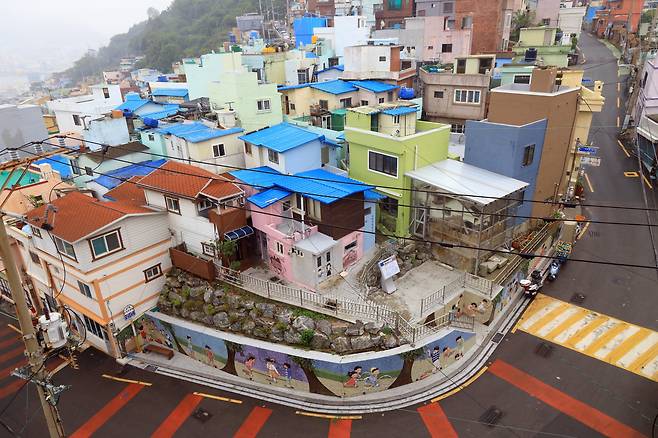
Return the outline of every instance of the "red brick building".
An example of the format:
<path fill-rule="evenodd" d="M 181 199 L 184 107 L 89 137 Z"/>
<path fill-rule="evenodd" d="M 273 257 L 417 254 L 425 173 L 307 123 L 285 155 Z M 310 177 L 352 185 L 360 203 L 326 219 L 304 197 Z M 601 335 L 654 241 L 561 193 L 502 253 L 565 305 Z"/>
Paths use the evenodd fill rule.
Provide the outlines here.
<path fill-rule="evenodd" d="M 398 27 L 404 28 L 404 17 L 415 17 L 415 0 L 384 0 L 380 10 L 375 10 L 376 30 Z"/>
<path fill-rule="evenodd" d="M 612 33 L 626 27 L 629 32 L 637 32 L 644 5 L 644 0 L 608 0 L 604 2 L 604 9 L 598 10 L 594 20 L 594 29 L 598 37 L 610 37 Z M 630 23 L 630 29 L 627 28 Z"/>
<path fill-rule="evenodd" d="M 455 27 L 462 28 L 470 24 L 472 31 L 471 54 L 488 53 L 507 49 L 511 27 L 513 13 L 517 8 L 518 1 L 514 0 L 460 0 L 455 2 Z"/>

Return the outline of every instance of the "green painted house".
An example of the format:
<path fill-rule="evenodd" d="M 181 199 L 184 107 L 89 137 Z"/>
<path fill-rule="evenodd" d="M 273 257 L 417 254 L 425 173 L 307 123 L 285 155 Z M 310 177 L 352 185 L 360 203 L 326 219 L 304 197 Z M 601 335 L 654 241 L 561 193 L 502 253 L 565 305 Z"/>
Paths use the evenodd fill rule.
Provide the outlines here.
<path fill-rule="evenodd" d="M 346 118 L 345 139 L 349 146 L 349 177 L 376 186 L 379 193 L 386 197 L 379 202 L 378 213 L 378 227 L 382 232 L 393 233 L 397 236 L 410 236 L 411 208 L 411 179 L 404 173 L 447 159 L 450 130 L 450 125 L 417 120 L 416 114 L 418 107 L 409 103 L 373 105 L 347 109 Z"/>
<path fill-rule="evenodd" d="M 535 49 L 537 52 L 537 62 L 541 65 L 546 66 L 567 67 L 569 60 L 568 54 L 572 52 L 571 46 L 565 45 L 561 45 L 557 37 L 557 28 L 542 26 L 540 27 L 521 28 L 519 41 L 512 49 L 515 55 L 513 59 L 515 63 L 524 62 L 527 49 Z"/>

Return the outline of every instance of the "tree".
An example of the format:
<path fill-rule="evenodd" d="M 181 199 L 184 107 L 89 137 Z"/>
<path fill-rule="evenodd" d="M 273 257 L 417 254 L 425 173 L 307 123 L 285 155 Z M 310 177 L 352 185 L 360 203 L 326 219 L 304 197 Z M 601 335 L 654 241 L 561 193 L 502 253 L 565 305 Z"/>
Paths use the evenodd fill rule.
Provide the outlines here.
<path fill-rule="evenodd" d="M 403 360 L 403 366 L 400 373 L 396 379 L 389 388 L 393 388 L 401 386 L 412 383 L 412 376 L 411 374 L 413 365 L 416 359 L 422 357 L 424 353 L 421 347 L 418 349 L 412 350 L 399 355 Z"/>
<path fill-rule="evenodd" d="M 237 371 L 235 366 L 236 354 L 243 352 L 243 346 L 240 344 L 224 340 L 227 350 L 227 361 L 222 371 L 226 372 L 233 375 L 237 375 Z"/>
<path fill-rule="evenodd" d="M 157 9 L 153 7 L 149 7 L 147 10 L 147 15 L 149 20 L 157 18 L 160 14 L 160 13 Z"/>
<path fill-rule="evenodd" d="M 525 10 L 515 12 L 512 21 L 512 28 L 510 34 L 510 40 L 513 41 L 518 42 L 520 37 L 520 29 L 525 28 L 531 27 L 535 25 L 535 15 L 534 11 Z"/>
<path fill-rule="evenodd" d="M 315 373 L 315 368 L 311 359 L 294 356 L 289 356 L 290 360 L 296 364 L 301 368 L 304 373 L 306 378 L 309 385 L 309 392 L 317 394 L 325 395 L 334 396 L 336 395 L 323 384 L 319 379 Z"/>

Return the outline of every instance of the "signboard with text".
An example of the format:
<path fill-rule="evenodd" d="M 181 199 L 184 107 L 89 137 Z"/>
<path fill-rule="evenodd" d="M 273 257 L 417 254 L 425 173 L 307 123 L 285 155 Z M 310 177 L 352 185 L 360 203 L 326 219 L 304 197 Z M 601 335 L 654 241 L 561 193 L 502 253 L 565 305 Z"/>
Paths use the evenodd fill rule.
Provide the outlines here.
<path fill-rule="evenodd" d="M 585 157 L 581 157 L 581 164 L 584 165 L 596 167 L 599 167 L 601 163 L 601 158 L 599 157 L 587 156 Z"/>

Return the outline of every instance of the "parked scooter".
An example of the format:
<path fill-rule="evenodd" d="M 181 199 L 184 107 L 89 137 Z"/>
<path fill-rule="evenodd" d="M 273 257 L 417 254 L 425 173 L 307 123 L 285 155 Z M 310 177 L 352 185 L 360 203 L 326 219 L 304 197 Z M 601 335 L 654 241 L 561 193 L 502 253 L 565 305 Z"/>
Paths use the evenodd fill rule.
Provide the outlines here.
<path fill-rule="evenodd" d="M 541 273 L 539 270 L 534 270 L 531 274 L 530 279 L 526 279 L 520 280 L 519 284 L 523 287 L 525 296 L 531 299 L 535 297 L 539 292 L 543 285 L 543 281 Z"/>
<path fill-rule="evenodd" d="M 556 278 L 560 268 L 560 262 L 556 260 L 553 260 L 550 266 L 548 271 L 547 280 L 552 281 L 554 281 Z"/>

